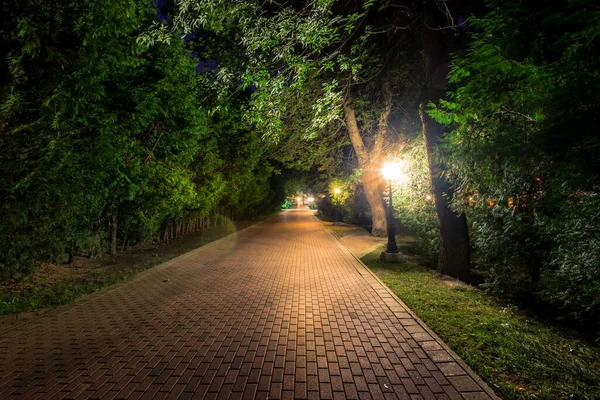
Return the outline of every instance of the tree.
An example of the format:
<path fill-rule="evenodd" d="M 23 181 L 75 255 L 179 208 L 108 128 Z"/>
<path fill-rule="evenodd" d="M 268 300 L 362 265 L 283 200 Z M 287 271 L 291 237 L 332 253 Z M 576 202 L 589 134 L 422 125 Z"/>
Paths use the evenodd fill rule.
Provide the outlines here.
<path fill-rule="evenodd" d="M 545 310 L 554 309 L 554 315 L 570 316 L 597 328 L 600 266 L 599 261 L 598 179 L 600 146 L 597 132 L 600 98 L 598 79 L 600 47 L 600 7 L 593 1 L 580 1 L 566 4 L 559 1 L 488 1 L 489 13 L 469 21 L 472 42 L 469 51 L 454 58 L 450 79 L 453 89 L 432 115 L 451 130 L 445 141 L 457 194 L 453 200 L 454 207 L 465 211 L 474 225 L 472 232 L 477 251 L 479 266 L 488 272 L 488 288 L 531 304 L 543 304 Z"/>
<path fill-rule="evenodd" d="M 218 213 L 245 212 L 271 195 L 267 184 L 273 171 L 268 164 L 261 164 L 263 149 L 258 145 L 256 132 L 241 128 L 231 132 L 220 128 L 218 118 L 242 119 L 241 107 L 232 99 L 219 96 L 222 87 L 211 73 L 197 73 L 198 59 L 190 42 L 169 31 L 167 22 L 158 18 L 154 4 L 149 1 L 89 1 L 51 2 L 28 0 L 13 3 L 2 16 L 2 68 L 0 88 L 0 265 L 3 275 L 26 269 L 36 261 L 61 259 L 65 253 L 96 254 L 107 250 L 114 254 L 121 246 L 158 237 L 170 238 L 184 231 L 183 226 Z M 238 142 L 237 153 L 220 153 L 219 148 L 227 140 Z M 160 40 L 147 29 L 152 25 L 161 33 Z M 240 190 L 248 195 L 241 199 Z"/>
<path fill-rule="evenodd" d="M 359 161 L 359 166 L 363 173 L 362 181 L 363 181 L 364 192 L 371 209 L 372 217 L 372 235 L 377 236 L 385 236 L 387 231 L 387 221 L 385 207 L 383 202 L 381 171 L 384 156 L 383 151 L 388 132 L 388 120 L 392 107 L 392 92 L 389 83 L 384 86 L 384 105 L 379 118 L 378 125 L 378 133 L 370 150 L 366 147 L 358 125 L 354 107 L 348 94 L 343 101 L 344 117 L 349 137 Z"/>

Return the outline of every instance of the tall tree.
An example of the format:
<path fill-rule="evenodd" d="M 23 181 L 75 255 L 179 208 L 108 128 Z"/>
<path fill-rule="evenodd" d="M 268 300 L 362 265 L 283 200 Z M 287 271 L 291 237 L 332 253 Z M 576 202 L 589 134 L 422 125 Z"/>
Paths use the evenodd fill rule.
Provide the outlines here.
<path fill-rule="evenodd" d="M 390 83 L 386 83 L 383 88 L 384 92 L 383 108 L 380 112 L 377 129 L 377 134 L 370 150 L 366 147 L 363 139 L 364 135 L 359 128 L 354 107 L 349 93 L 343 99 L 344 118 L 349 137 L 359 161 L 359 168 L 363 171 L 362 178 L 364 192 L 371 209 L 372 217 L 372 235 L 377 236 L 385 236 L 387 231 L 387 221 L 385 208 L 382 193 L 382 185 L 381 170 L 385 155 L 384 152 L 384 145 L 388 140 L 388 122 L 389 116 L 392 110 L 392 91 Z"/>

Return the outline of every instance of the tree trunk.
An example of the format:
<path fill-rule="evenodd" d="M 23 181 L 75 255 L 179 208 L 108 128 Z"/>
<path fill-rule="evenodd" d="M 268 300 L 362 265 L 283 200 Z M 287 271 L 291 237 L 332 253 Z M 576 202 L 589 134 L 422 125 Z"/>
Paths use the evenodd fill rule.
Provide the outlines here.
<path fill-rule="evenodd" d="M 69 265 L 73 263 L 74 259 L 74 251 L 75 245 L 73 242 L 69 252 L 68 257 L 68 263 Z"/>
<path fill-rule="evenodd" d="M 379 168 L 380 164 L 379 157 L 374 161 L 365 146 L 359 131 L 354 110 L 346 101 L 344 107 L 346 124 L 350 139 L 359 161 L 359 165 L 363 172 L 362 180 L 366 198 L 371 209 L 372 219 L 372 228 L 371 235 L 376 236 L 385 237 L 387 234 L 387 224 L 385 208 L 381 191 L 380 190 L 380 180 L 381 180 Z"/>
<path fill-rule="evenodd" d="M 449 61 L 449 52 L 445 45 L 443 34 L 443 30 L 429 28 L 434 27 L 446 26 L 450 23 L 448 14 L 441 13 L 439 8 L 428 2 L 428 7 L 425 12 L 425 25 L 422 30 L 424 66 L 427 85 L 424 93 L 424 97 L 419 107 L 423 135 L 425 140 L 431 177 L 440 234 L 440 251 L 438 261 L 438 272 L 463 280 L 468 280 L 470 276 L 470 244 L 466 216 L 462 213 L 458 214 L 452 211 L 447 200 L 453 197 L 453 190 L 441 173 L 447 168 L 444 164 L 444 155 L 438 148 L 439 140 L 443 133 L 442 126 L 425 113 L 424 108 L 429 101 L 435 103 L 444 98 L 445 94 Z"/>
<path fill-rule="evenodd" d="M 117 252 L 117 227 L 118 229 L 117 220 L 117 216 L 118 215 L 114 214 L 111 217 L 111 249 L 110 253 L 112 256 L 116 256 Z"/>
<path fill-rule="evenodd" d="M 372 230 L 371 235 L 381 237 L 387 237 L 387 223 L 386 212 L 380 187 L 380 181 L 381 179 L 379 170 L 370 169 L 364 172 L 362 177 L 364 190 L 371 209 L 372 219 Z"/>
<path fill-rule="evenodd" d="M 165 229 L 163 233 L 163 242 L 169 242 L 170 236 L 170 221 L 167 219 L 164 224 L 165 224 Z"/>
<path fill-rule="evenodd" d="M 436 209 L 440 234 L 440 251 L 438 261 L 438 272 L 463 280 L 468 280 L 470 273 L 470 247 L 467 222 L 464 213 L 458 215 L 451 210 L 447 199 L 452 196 L 452 190 L 449 184 L 441 175 L 443 167 L 436 154 L 437 141 L 442 132 L 441 126 L 423 111 L 423 103 L 419 108 L 423 129 L 423 135 L 425 139 Z"/>

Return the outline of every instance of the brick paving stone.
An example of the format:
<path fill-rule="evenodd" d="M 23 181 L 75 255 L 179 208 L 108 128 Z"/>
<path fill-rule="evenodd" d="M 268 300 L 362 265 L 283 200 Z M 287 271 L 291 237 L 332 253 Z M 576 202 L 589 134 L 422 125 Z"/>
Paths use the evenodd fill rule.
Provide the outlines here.
<path fill-rule="evenodd" d="M 52 398 L 287 399 L 360 399 L 447 398 L 484 399 L 495 398 L 492 392 L 388 289 L 369 271 L 306 209 L 286 211 L 273 218 L 186 254 L 138 275 L 129 281 L 91 294 L 76 302 L 0 330 L 0 398 L 48 399 Z"/>

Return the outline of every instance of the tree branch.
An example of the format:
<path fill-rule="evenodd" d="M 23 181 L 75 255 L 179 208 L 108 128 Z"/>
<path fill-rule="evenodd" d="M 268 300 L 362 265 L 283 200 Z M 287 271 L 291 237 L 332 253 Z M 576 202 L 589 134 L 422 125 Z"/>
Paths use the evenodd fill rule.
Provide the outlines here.
<path fill-rule="evenodd" d="M 151 149 L 147 154 L 142 164 L 142 165 L 146 165 L 149 161 L 152 155 L 156 149 L 159 142 L 164 133 L 164 130 L 162 129 L 162 125 L 158 125 L 156 129 L 159 133 L 159 135 L 155 141 Z"/>
<path fill-rule="evenodd" d="M 389 116 L 391 112 L 393 103 L 392 98 L 393 95 L 391 85 L 388 79 L 383 84 L 384 97 L 383 101 L 384 107 L 382 112 L 379 118 L 378 125 L 378 133 L 373 146 L 371 157 L 372 159 L 376 159 L 380 157 L 382 153 L 385 142 L 387 138 L 388 128 L 388 122 Z"/>
<path fill-rule="evenodd" d="M 344 113 L 346 125 L 351 142 L 359 160 L 359 164 L 360 168 L 364 168 L 370 164 L 370 159 L 368 150 L 366 149 L 358 127 L 354 109 L 346 98 L 343 105 L 344 109 Z"/>

